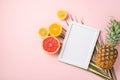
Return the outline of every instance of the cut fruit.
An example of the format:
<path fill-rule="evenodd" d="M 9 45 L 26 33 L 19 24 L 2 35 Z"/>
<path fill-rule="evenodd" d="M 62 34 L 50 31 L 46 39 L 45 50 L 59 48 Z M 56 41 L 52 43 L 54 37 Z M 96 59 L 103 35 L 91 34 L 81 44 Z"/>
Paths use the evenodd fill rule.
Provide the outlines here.
<path fill-rule="evenodd" d="M 38 33 L 41 38 L 46 38 L 48 36 L 49 32 L 47 28 L 43 27 L 39 29 Z"/>
<path fill-rule="evenodd" d="M 62 26 L 61 25 L 57 23 L 54 23 L 49 26 L 49 31 L 51 36 L 55 36 L 55 37 L 60 35 L 62 32 Z"/>
<path fill-rule="evenodd" d="M 65 20 L 67 17 L 67 12 L 64 10 L 58 10 L 57 13 L 58 18 L 61 20 Z"/>
<path fill-rule="evenodd" d="M 43 48 L 47 53 L 48 51 L 48 54 L 54 54 L 58 52 L 60 48 L 60 43 L 58 39 L 54 37 L 48 36 L 50 37 L 48 37 L 44 39 L 42 44 Z"/>

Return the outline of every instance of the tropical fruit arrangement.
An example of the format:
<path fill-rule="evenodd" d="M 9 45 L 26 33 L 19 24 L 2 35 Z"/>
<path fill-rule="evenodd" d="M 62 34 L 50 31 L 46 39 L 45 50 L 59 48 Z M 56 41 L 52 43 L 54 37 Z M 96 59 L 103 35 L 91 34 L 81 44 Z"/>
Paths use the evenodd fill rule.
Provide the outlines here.
<path fill-rule="evenodd" d="M 42 44 L 43 49 L 49 54 L 54 54 L 58 52 L 60 50 L 61 46 L 61 40 L 59 40 L 64 38 L 65 31 L 62 26 L 58 23 L 55 22 L 51 24 L 48 28 L 42 27 L 40 28 L 38 32 L 39 36 L 43 39 Z"/>
<path fill-rule="evenodd" d="M 88 71 L 93 73 L 105 79 L 106 80 L 117 80 L 114 70 L 114 63 L 115 63 L 118 56 L 118 51 L 116 47 L 119 43 L 120 39 L 120 22 L 119 22 L 113 18 L 110 21 L 109 25 L 106 30 L 107 31 L 106 40 L 105 42 L 99 38 L 96 45 L 93 55 L 93 56 L 89 65 Z M 39 36 L 43 39 L 42 44 L 43 49 L 49 54 L 54 54 L 59 53 L 59 52 L 61 48 L 62 44 L 61 39 L 63 42 L 65 35 L 65 34 L 67 30 L 64 29 L 62 25 L 56 22 L 54 23 L 50 24 L 48 28 L 44 27 L 41 27 L 38 32 Z M 69 18 L 72 20 L 70 21 L 74 21 L 78 22 L 79 21 L 75 18 L 74 18 L 70 15 L 68 15 L 67 11 L 63 10 L 58 10 L 57 12 L 57 16 L 60 20 L 64 20 L 66 22 L 67 26 L 69 26 L 67 22 L 67 19 Z M 81 24 L 84 24 L 83 20 L 82 22 L 81 20 Z"/>

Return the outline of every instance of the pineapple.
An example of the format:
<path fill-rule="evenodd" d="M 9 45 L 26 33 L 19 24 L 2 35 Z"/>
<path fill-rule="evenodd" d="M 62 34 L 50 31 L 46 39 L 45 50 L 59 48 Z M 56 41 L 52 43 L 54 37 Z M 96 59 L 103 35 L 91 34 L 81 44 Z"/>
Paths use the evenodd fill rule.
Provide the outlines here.
<path fill-rule="evenodd" d="M 107 30 L 106 43 L 105 44 L 101 44 L 98 48 L 97 53 L 95 57 L 96 65 L 97 65 L 102 68 L 107 70 L 112 68 L 115 62 L 118 55 L 118 52 L 116 48 L 115 48 L 118 43 L 119 43 L 120 39 L 120 22 L 116 21 L 115 19 L 111 19 L 111 21 Z"/>

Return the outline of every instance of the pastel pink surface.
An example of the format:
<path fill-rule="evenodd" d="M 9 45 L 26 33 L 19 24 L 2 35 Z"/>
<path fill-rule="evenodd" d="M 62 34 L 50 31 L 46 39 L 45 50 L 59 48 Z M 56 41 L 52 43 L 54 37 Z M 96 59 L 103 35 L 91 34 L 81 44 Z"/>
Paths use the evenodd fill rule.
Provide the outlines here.
<path fill-rule="evenodd" d="M 120 21 L 120 11 L 119 6 L 120 0 L 68 0 L 19 0 L 0 0 L 0 80 L 94 80 L 104 80 L 93 74 L 81 69 L 62 63 L 58 61 L 58 55 L 49 55 L 45 53 L 42 49 L 40 45 L 42 40 L 38 35 L 38 29 L 43 26 L 47 27 L 53 22 L 58 22 L 63 25 L 67 26 L 65 22 L 63 21 L 58 20 L 57 16 L 56 15 L 56 11 L 60 9 L 64 9 L 68 11 L 72 16 L 76 16 L 80 23 L 80 18 L 81 20 L 82 18 L 86 25 L 92 26 L 102 30 L 102 34 L 101 34 L 104 39 L 105 35 L 105 28 L 107 27 L 110 17 L 110 16 L 114 16 L 116 19 Z M 115 65 L 115 69 L 118 80 L 120 80 L 120 75 L 119 77 L 120 71 L 120 54 L 119 55 L 117 61 Z M 119 53 L 120 53 L 120 45 L 119 47 L 118 45 Z"/>

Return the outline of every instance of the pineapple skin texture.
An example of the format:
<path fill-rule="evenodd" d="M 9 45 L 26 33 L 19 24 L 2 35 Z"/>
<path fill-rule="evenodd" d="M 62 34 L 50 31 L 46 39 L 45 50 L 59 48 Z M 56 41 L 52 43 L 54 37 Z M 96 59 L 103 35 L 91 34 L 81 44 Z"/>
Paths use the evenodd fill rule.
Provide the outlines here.
<path fill-rule="evenodd" d="M 96 61 L 95 59 L 96 63 L 96 65 L 97 65 L 103 69 L 111 69 L 113 66 L 117 58 L 118 54 L 117 48 L 116 50 L 115 47 L 111 45 L 105 44 L 107 45 L 103 45 L 100 47 L 99 48 L 95 57 Z"/>

